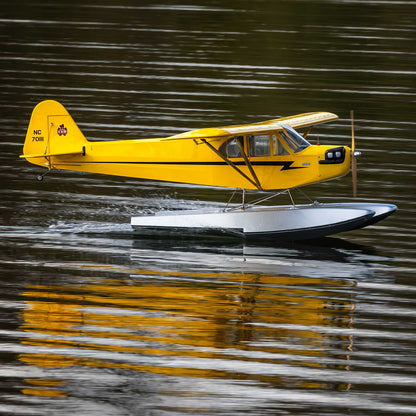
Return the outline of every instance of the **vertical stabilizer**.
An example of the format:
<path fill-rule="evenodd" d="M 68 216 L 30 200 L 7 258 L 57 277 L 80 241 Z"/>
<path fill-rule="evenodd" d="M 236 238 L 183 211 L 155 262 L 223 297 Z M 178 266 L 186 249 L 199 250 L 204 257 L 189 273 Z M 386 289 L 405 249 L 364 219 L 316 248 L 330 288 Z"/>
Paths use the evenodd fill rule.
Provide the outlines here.
<path fill-rule="evenodd" d="M 87 141 L 78 127 L 63 105 L 56 101 L 50 100 L 40 102 L 33 110 L 24 144 L 22 157 L 35 164 L 51 168 L 51 157 L 56 156 L 61 156 L 73 154 L 85 154 L 85 146 Z"/>

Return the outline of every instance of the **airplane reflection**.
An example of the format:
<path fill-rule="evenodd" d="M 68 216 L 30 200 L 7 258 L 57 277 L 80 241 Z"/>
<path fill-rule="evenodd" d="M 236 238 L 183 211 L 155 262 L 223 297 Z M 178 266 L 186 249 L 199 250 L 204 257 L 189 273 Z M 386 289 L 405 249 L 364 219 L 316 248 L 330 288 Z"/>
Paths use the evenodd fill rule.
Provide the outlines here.
<path fill-rule="evenodd" d="M 265 263 L 262 268 L 254 264 L 239 271 L 224 264 L 215 269 L 205 266 L 201 257 L 194 258 L 194 263 L 189 262 L 195 253 L 182 253 L 188 260 L 189 267 L 184 267 L 184 259 L 178 259 L 178 247 L 171 247 L 172 260 L 168 261 L 169 249 L 159 252 L 159 262 L 140 259 L 142 243 L 133 242 L 138 252 L 131 258 L 132 263 L 140 266 L 123 267 L 124 274 L 117 273 L 117 266 L 112 267 L 114 274 L 108 273 L 101 275 L 96 270 L 93 276 L 82 276 L 79 285 L 72 275 L 71 282 L 47 279 L 40 284 L 27 286 L 24 294 L 27 306 L 23 311 L 21 329 L 27 335 L 20 341 L 28 347 L 28 352 L 20 355 L 19 359 L 27 365 L 45 368 L 68 368 L 91 367 L 111 369 L 124 369 L 168 375 L 213 378 L 251 378 L 278 385 L 291 378 L 291 371 L 280 370 L 279 366 L 303 369 L 335 368 L 344 371 L 348 370 L 348 359 L 353 346 L 352 334 L 355 288 L 355 281 L 350 278 L 334 278 L 331 271 L 334 261 L 329 261 L 327 268 L 320 262 L 318 277 L 308 273 L 304 277 L 270 273 L 272 269 L 282 271 L 272 251 L 283 248 L 271 248 L 261 256 L 257 248 L 243 247 L 249 260 L 254 258 Z M 22 392 L 26 394 L 50 396 L 65 395 L 65 382 L 59 378 L 33 379 L 25 379 L 28 385 Z M 295 384 L 310 388 L 327 386 L 328 381 L 314 382 L 300 376 Z M 202 255 L 196 248 L 197 256 L 213 255 L 205 244 Z M 337 382 L 330 388 L 347 389 L 348 385 Z M 264 362 L 277 373 L 262 370 Z M 225 250 L 217 246 L 215 256 L 218 262 L 218 250 Z M 232 250 L 228 247 L 225 251 L 227 257 Z M 306 261 L 302 269 L 312 264 Z M 249 270 L 257 267 L 257 273 Z"/>

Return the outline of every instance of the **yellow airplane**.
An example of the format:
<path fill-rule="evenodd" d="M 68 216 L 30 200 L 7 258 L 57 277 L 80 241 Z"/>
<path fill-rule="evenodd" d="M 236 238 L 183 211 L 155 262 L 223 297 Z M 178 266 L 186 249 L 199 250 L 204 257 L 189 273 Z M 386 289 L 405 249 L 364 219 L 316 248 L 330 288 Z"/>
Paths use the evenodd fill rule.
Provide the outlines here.
<path fill-rule="evenodd" d="M 48 100 L 38 104 L 33 111 L 26 137 L 22 157 L 34 164 L 53 170 L 58 169 L 98 173 L 154 180 L 246 189 L 271 190 L 286 189 L 327 180 L 348 174 L 351 162 L 351 148 L 344 146 L 329 146 L 311 145 L 305 138 L 311 126 L 338 119 L 337 115 L 326 112 L 308 113 L 251 124 L 199 129 L 164 138 L 105 141 L 88 141 L 64 107 L 56 101 Z M 308 127 L 303 137 L 293 129 Z"/>
<path fill-rule="evenodd" d="M 56 101 L 48 100 L 38 104 L 33 111 L 26 136 L 22 157 L 34 164 L 53 170 L 57 169 L 88 172 L 163 181 L 264 191 L 290 189 L 346 175 L 352 165 L 354 178 L 356 156 L 354 136 L 351 147 L 311 145 L 306 138 L 312 126 L 337 119 L 337 115 L 327 112 L 314 112 L 264 121 L 258 123 L 199 129 L 163 138 L 108 141 L 88 141 L 64 107 Z M 243 237 L 269 237 L 285 239 L 297 239 L 314 238 L 362 227 L 379 221 L 396 210 L 395 205 L 359 203 L 295 205 L 292 198 L 293 206 L 257 206 L 248 208 L 244 203 L 240 209 L 209 211 L 187 211 L 132 217 L 131 226 L 143 233 L 156 230 L 164 233 L 168 231 L 212 232 L 217 231 Z M 302 136 L 294 128 L 306 129 Z"/>

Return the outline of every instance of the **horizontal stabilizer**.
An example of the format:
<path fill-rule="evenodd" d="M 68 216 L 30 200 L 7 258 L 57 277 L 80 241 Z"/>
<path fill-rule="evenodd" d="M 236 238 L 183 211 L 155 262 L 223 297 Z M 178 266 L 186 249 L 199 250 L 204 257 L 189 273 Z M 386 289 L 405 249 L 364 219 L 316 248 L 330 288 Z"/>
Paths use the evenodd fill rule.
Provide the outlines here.
<path fill-rule="evenodd" d="M 27 159 L 32 158 L 37 158 L 46 157 L 57 156 L 72 155 L 76 155 L 80 154 L 85 156 L 85 147 L 83 147 L 80 151 L 64 152 L 58 153 L 60 152 L 53 153 L 33 154 L 25 155 L 21 155 L 18 157 Z"/>

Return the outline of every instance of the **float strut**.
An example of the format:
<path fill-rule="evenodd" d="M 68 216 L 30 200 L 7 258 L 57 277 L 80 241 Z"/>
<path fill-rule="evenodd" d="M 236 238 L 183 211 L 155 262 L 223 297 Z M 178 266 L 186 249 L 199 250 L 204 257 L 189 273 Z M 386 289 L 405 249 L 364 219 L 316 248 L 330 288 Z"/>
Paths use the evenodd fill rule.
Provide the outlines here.
<path fill-rule="evenodd" d="M 296 207 L 294 200 L 290 191 L 290 189 L 287 189 L 289 195 L 293 206 L 295 209 Z"/>

